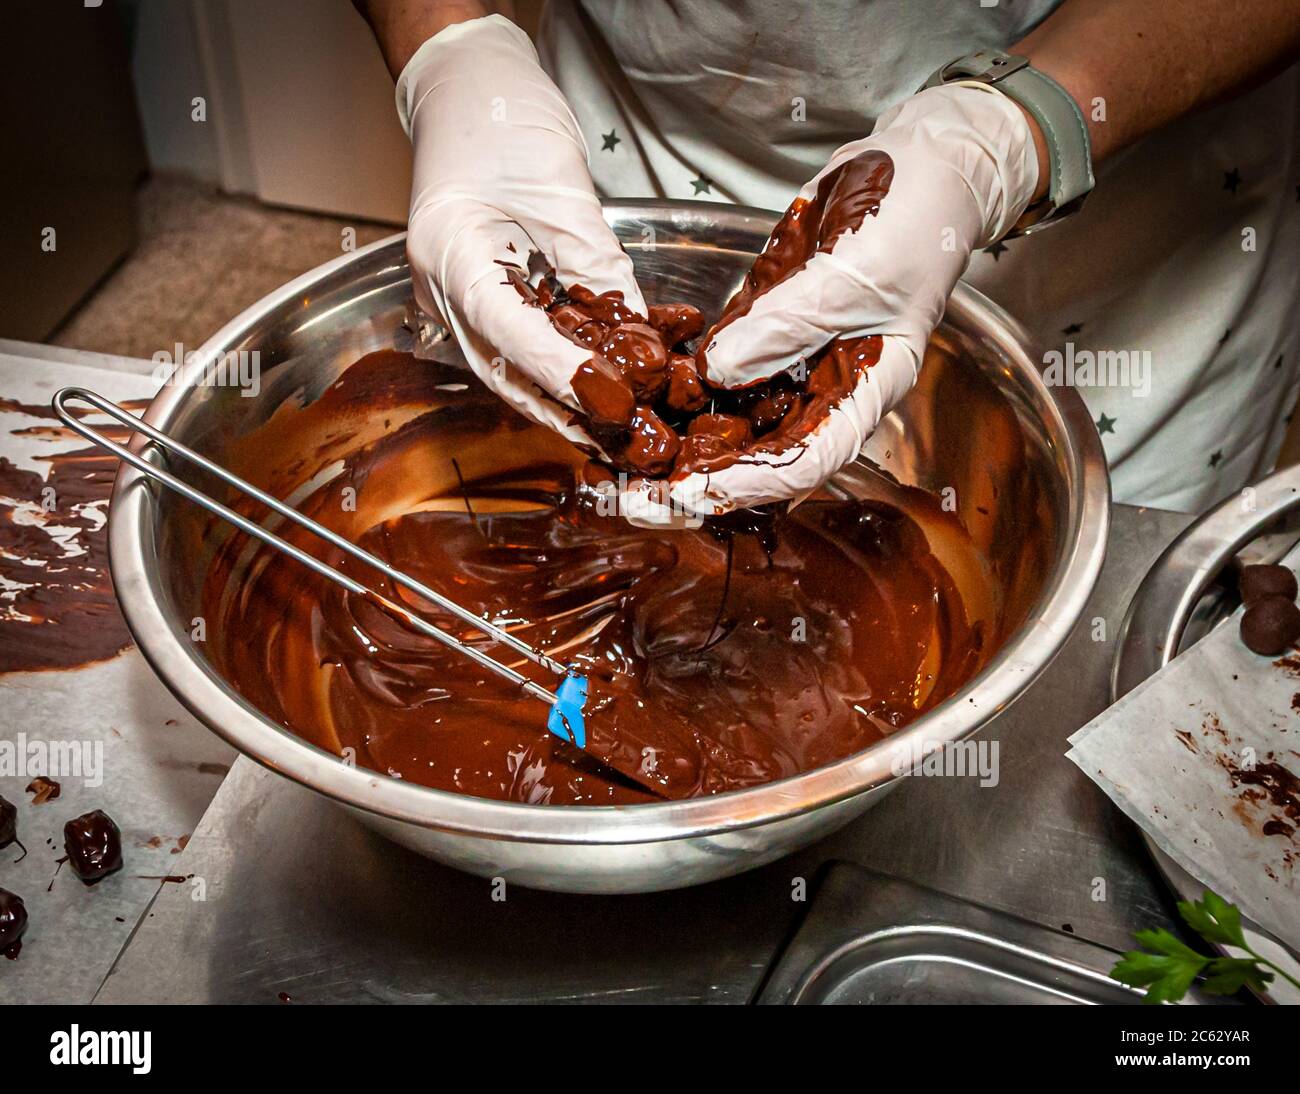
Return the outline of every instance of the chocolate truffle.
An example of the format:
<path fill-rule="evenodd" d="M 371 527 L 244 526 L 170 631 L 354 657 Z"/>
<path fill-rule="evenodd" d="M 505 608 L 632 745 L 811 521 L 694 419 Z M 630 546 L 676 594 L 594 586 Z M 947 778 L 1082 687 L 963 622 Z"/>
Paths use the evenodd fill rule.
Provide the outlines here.
<path fill-rule="evenodd" d="M 749 416 L 754 434 L 768 433 L 779 424 L 798 400 L 798 395 L 790 386 L 782 386 L 779 381 L 750 406 Z"/>
<path fill-rule="evenodd" d="M 694 338 L 702 333 L 704 325 L 703 315 L 696 307 L 682 303 L 649 306 L 649 324 L 661 332 L 667 345 L 675 345 Z"/>
<path fill-rule="evenodd" d="M 1287 566 L 1277 565 L 1247 565 L 1241 569 L 1238 585 L 1242 601 L 1247 607 L 1266 597 L 1280 596 L 1293 601 L 1297 598 L 1297 580 L 1295 575 Z"/>
<path fill-rule="evenodd" d="M 579 367 L 571 382 L 575 397 L 594 425 L 621 428 L 630 427 L 636 408 L 635 396 L 630 385 L 616 366 L 597 355 Z"/>
<path fill-rule="evenodd" d="M 629 431 L 629 441 L 621 456 L 636 471 L 654 477 L 662 476 L 670 470 L 680 445 L 680 438 L 648 406 L 638 406 Z"/>
<path fill-rule="evenodd" d="M 705 320 L 697 308 L 683 303 L 651 305 L 646 317 L 633 312 L 617 291 L 596 294 L 580 284 L 552 291 L 553 277 L 534 289 L 522 282 L 520 291 L 527 302 L 547 310 L 555 328 L 576 343 L 593 349 L 592 358 L 577 368 L 570 381 L 575 402 L 587 418 L 585 426 L 611 467 L 649 478 L 720 470 L 738 461 L 757 438 L 762 440 L 761 450 L 770 457 L 799 446 L 841 399 L 850 397 L 865 371 L 877 362 L 882 342 L 879 335 L 838 339 L 797 368 L 737 389 L 716 388 L 705 378 L 704 346 L 697 346 L 693 357 L 682 352 L 702 334 Z M 755 263 L 766 271 L 764 278 L 748 277 L 746 291 L 734 296 L 719 326 L 747 310 L 753 297 L 783 277 L 770 249 Z M 690 427 L 706 406 L 720 417 L 745 422 L 744 441 Z M 832 236 L 844 227 L 845 216 L 834 216 L 829 221 Z M 808 258 L 792 252 L 784 257 L 796 266 Z M 815 241 L 794 230 L 794 234 L 815 249 Z M 797 211 L 791 210 L 786 221 L 799 221 Z"/>
<path fill-rule="evenodd" d="M 716 438 L 726 449 L 738 449 L 749 443 L 753 439 L 749 420 L 735 415 L 713 413 L 699 415 L 690 422 L 688 428 L 688 436 L 710 435 Z"/>
<path fill-rule="evenodd" d="M 5 798 L 0 797 L 0 848 L 6 847 L 17 840 L 17 811 L 15 806 Z"/>
<path fill-rule="evenodd" d="M 626 322 L 646 323 L 646 317 L 639 314 L 624 302 L 622 290 L 613 290 L 598 294 L 580 285 L 572 285 L 567 292 L 572 302 L 593 319 L 608 326 L 616 326 Z"/>
<path fill-rule="evenodd" d="M 630 384 L 639 401 L 648 402 L 657 396 L 667 381 L 667 368 L 669 352 L 656 328 L 640 323 L 624 323 L 612 329 L 598 348 L 600 355 L 618 367 Z"/>
<path fill-rule="evenodd" d="M 673 353 L 669 358 L 667 366 L 668 381 L 665 396 L 665 401 L 669 408 L 680 411 L 692 412 L 700 410 L 709 399 L 701 382 L 694 359 L 688 356 Z"/>
<path fill-rule="evenodd" d="M 113 820 L 101 810 L 95 810 L 67 822 L 64 827 L 64 847 L 71 867 L 78 877 L 88 883 L 96 881 L 122 867 L 121 832 Z"/>
<path fill-rule="evenodd" d="M 0 953 L 11 959 L 16 958 L 21 947 L 20 940 L 28 921 L 28 916 L 23 900 L 11 891 L 0 888 Z"/>
<path fill-rule="evenodd" d="M 585 324 L 592 321 L 588 315 L 572 305 L 558 305 L 549 313 L 553 323 L 567 333 L 572 334 Z"/>
<path fill-rule="evenodd" d="M 1254 602 L 1245 612 L 1241 620 L 1240 629 L 1242 640 L 1247 647 L 1257 654 L 1273 656 L 1283 653 L 1300 637 L 1300 608 L 1287 596 L 1268 596 Z"/>

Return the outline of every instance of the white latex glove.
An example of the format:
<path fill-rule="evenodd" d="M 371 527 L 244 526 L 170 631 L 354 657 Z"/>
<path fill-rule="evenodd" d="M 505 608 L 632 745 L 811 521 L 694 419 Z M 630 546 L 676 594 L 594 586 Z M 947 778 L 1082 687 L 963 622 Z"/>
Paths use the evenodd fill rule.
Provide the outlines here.
<path fill-rule="evenodd" d="M 798 456 L 757 454 L 709 475 L 695 473 L 671 484 L 673 508 L 707 515 L 806 495 L 854 457 L 881 419 L 913 385 L 930 335 L 941 318 L 949 295 L 967 265 L 972 251 L 1000 239 L 1022 215 L 1037 185 L 1038 167 L 1031 131 L 1019 108 L 999 93 L 975 84 L 953 84 L 920 92 L 881 116 L 871 136 L 839 148 L 823 171 L 800 191 L 800 199 L 814 199 L 820 181 L 847 161 L 871 149 L 886 152 L 894 162 L 893 181 L 875 216 L 866 215 L 857 231 L 848 231 L 754 301 L 750 311 L 716 333 L 705 347 L 708 380 L 726 387 L 743 387 L 787 369 L 839 336 L 883 335 L 880 361 L 865 371 L 852 395 L 840 401 L 809 437 Z M 650 494 L 638 508 L 638 521 L 681 522 Z"/>
<path fill-rule="evenodd" d="M 578 283 L 598 293 L 620 289 L 632 310 L 644 315 L 646 309 L 629 260 L 603 218 L 587 168 L 588 149 L 566 100 L 542 69 L 527 35 L 503 16 L 494 15 L 447 27 L 422 45 L 400 75 L 397 85 L 398 111 L 413 143 L 414 163 L 407 247 L 417 305 L 448 323 L 475 374 L 519 411 L 580 444 L 595 446 L 588 433 L 571 419 L 578 406 L 569 381 L 593 353 L 557 332 L 544 310 L 526 304 L 508 277 L 508 266 L 526 275 L 530 253 L 541 252 L 565 287 Z"/>

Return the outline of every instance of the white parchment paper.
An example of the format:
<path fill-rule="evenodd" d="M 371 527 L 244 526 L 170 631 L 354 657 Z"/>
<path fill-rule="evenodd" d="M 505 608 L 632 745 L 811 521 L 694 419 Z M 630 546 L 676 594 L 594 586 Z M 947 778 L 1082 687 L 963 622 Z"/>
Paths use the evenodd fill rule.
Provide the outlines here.
<path fill-rule="evenodd" d="M 1202 883 L 1238 905 L 1247 916 L 1293 948 L 1300 948 L 1300 830 L 1262 789 L 1241 776 L 1261 764 L 1274 763 L 1300 777 L 1300 651 L 1283 658 L 1266 658 L 1250 652 L 1239 639 L 1239 612 L 1070 738 L 1069 756 L 1156 844 Z M 1300 549 L 1284 560 L 1293 570 L 1300 562 Z"/>
<path fill-rule="evenodd" d="M 16 844 L 0 850 L 0 886 L 22 896 L 30 919 L 17 960 L 0 959 L 0 1003 L 85 1003 L 91 999 L 162 885 L 183 885 L 202 893 L 202 879 L 180 880 L 179 853 L 233 761 L 234 751 L 196 722 L 167 691 L 133 647 L 110 660 L 70 670 L 0 673 L 0 794 L 18 807 L 18 836 L 28 850 L 25 858 Z M 151 395 L 157 386 L 150 364 L 9 343 L 0 345 L 0 396 L 20 403 L 46 406 L 58 387 L 79 384 L 120 402 Z M 62 831 L 65 821 L 96 808 L 106 811 L 122 829 L 124 868 L 89 887 L 58 861 L 64 855 Z M 0 455 L 29 470 L 48 468 L 38 457 L 87 444 L 31 430 L 52 423 L 15 412 L 0 413 Z M 87 763 L 80 776 L 57 772 L 61 796 L 38 805 L 25 789 L 52 746 Z"/>

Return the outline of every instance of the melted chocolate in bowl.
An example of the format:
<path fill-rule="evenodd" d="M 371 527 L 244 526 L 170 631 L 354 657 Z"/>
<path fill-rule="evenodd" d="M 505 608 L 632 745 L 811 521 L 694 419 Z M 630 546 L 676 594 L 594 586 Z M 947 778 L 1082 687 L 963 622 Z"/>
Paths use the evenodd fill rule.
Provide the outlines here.
<path fill-rule="evenodd" d="M 924 491 L 899 486 L 881 498 L 812 498 L 762 534 L 642 530 L 600 510 L 592 493 L 581 489 L 585 456 L 551 432 L 523 421 L 459 369 L 383 351 L 359 360 L 313 404 L 285 403 L 261 428 L 238 442 L 230 466 L 272 492 L 289 497 L 307 479 L 318 485 L 292 497 L 302 511 L 425 583 L 601 681 L 643 713 L 638 728 L 652 732 L 659 710 L 692 726 L 705 762 L 696 794 L 713 794 L 791 776 L 855 753 L 939 704 L 985 665 L 1004 633 L 995 620 L 994 578 L 958 519 Z M 300 737 L 375 770 L 444 790 L 490 798 L 554 805 L 637 803 L 655 799 L 546 731 L 546 706 L 405 626 L 377 605 L 312 575 L 298 564 L 232 531 L 216 554 L 202 590 L 210 652 L 218 668 L 248 700 Z M 290 539 L 439 625 L 503 654 L 447 616 L 304 533 L 280 531 Z"/>

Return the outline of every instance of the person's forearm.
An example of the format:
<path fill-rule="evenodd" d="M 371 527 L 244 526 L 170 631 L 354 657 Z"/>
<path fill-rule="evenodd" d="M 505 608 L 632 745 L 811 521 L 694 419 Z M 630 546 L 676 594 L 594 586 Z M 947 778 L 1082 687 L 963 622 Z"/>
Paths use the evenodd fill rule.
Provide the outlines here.
<path fill-rule="evenodd" d="M 513 18 L 513 4 L 508 1 L 493 3 L 482 0 L 353 0 L 354 5 L 371 26 L 392 76 L 396 79 L 419 47 L 428 39 L 449 25 L 497 13 Z"/>
<path fill-rule="evenodd" d="M 1198 108 L 1229 97 L 1276 74 L 1300 56 L 1300 4 L 1295 0 L 1183 0 L 1068 0 L 1010 51 L 1027 56 L 1035 67 L 1056 79 L 1075 98 L 1088 122 L 1094 161 L 1098 163 L 1145 135 Z M 1046 191 L 1046 170 L 1040 170 L 1039 197 Z M 1045 152 L 1040 146 L 1040 167 L 1045 168 Z"/>

